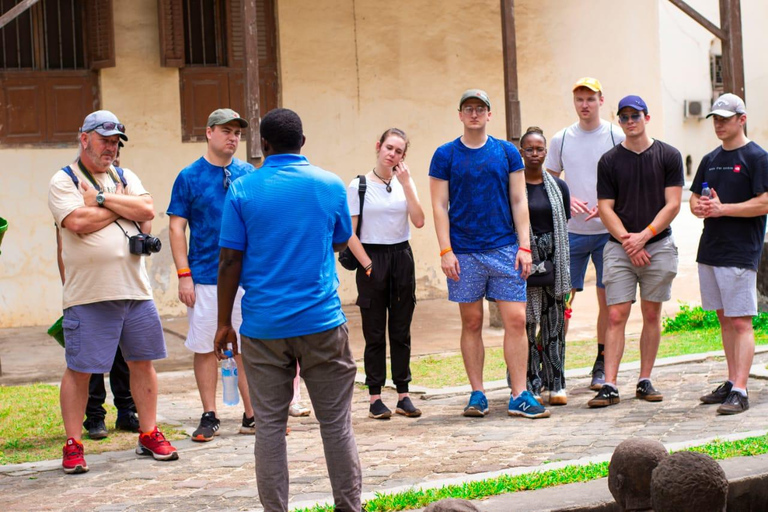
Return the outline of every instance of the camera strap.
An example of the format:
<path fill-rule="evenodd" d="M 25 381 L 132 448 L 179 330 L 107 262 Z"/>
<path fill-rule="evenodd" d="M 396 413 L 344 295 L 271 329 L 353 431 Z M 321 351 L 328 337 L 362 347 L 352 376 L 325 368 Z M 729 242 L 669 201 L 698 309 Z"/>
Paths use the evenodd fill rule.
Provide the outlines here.
<path fill-rule="evenodd" d="M 114 222 L 120 229 L 124 234 L 126 238 L 130 240 L 131 237 L 128 234 L 122 227 L 118 222 L 116 219 Z M 134 221 L 132 221 L 133 223 L 136 227 L 139 232 L 139 234 L 143 234 L 138 224 Z"/>

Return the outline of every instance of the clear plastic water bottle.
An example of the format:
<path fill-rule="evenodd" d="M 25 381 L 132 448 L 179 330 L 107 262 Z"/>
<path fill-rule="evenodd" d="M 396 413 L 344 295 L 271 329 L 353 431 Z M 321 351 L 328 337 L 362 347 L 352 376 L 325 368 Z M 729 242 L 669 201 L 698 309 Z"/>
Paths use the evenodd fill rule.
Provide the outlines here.
<path fill-rule="evenodd" d="M 223 401 L 226 406 L 236 406 L 239 402 L 238 379 L 238 372 L 236 363 L 233 357 L 232 351 L 228 350 L 223 353 L 228 357 L 221 364 L 221 368 L 223 392 Z"/>
<path fill-rule="evenodd" d="M 702 187 L 701 196 L 711 198 L 711 190 L 707 182 L 703 182 Z"/>

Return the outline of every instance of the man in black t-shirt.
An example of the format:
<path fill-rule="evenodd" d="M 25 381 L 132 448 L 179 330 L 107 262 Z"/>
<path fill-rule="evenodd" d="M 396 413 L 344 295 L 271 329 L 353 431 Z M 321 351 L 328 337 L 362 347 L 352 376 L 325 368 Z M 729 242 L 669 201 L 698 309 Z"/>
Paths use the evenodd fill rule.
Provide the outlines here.
<path fill-rule="evenodd" d="M 728 367 L 728 380 L 711 392 L 699 398 L 706 404 L 720 404 L 716 412 L 722 414 L 737 414 L 748 410 L 747 382 L 755 347 L 752 319 L 757 313 L 756 276 L 765 232 L 768 209 L 768 153 L 746 137 L 744 129 L 747 117 L 743 99 L 729 93 L 718 98 L 707 117 L 713 117 L 715 133 L 723 144 L 702 159 L 691 187 L 692 195 L 690 202 L 691 212 L 705 221 L 697 256 L 702 303 L 704 310 L 716 310 L 721 326 L 721 334 Z"/>
<path fill-rule="evenodd" d="M 603 407 L 619 403 L 617 376 L 625 344 L 625 327 L 639 283 L 643 326 L 640 342 L 641 364 L 639 379 L 636 388 L 636 397 L 653 402 L 663 401 L 663 395 L 652 386 L 650 378 L 660 341 L 662 303 L 671 298 L 671 284 L 677 272 L 677 249 L 671 236 L 670 224 L 679 212 L 684 181 L 682 160 L 678 150 L 649 136 L 645 128 L 650 119 L 646 103 L 638 96 L 627 96 L 619 102 L 619 122 L 626 136 L 626 140 L 603 155 L 598 164 L 597 192 L 599 216 L 611 235 L 604 249 L 603 262 L 603 282 L 606 288 L 606 301 L 608 309 L 608 324 L 605 340 L 605 383 L 594 398 L 587 403 L 591 407 Z"/>

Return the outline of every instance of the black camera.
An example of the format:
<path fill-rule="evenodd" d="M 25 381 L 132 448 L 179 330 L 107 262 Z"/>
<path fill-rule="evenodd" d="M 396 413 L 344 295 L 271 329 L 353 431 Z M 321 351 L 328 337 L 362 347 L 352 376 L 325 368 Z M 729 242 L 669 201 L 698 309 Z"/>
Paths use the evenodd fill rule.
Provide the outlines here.
<path fill-rule="evenodd" d="M 159 252 L 162 248 L 162 244 L 160 239 L 149 234 L 140 233 L 129 237 L 129 249 L 132 254 L 141 255 L 148 255 Z"/>

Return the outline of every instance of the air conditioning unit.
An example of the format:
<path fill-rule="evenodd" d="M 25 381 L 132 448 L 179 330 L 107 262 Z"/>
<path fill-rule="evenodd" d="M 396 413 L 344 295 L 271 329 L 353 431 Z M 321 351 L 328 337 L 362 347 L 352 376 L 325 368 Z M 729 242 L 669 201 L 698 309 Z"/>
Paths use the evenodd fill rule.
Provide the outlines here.
<path fill-rule="evenodd" d="M 705 118 L 706 114 L 707 114 L 708 102 L 703 100 L 684 100 L 684 118 L 689 119 L 700 119 Z"/>

